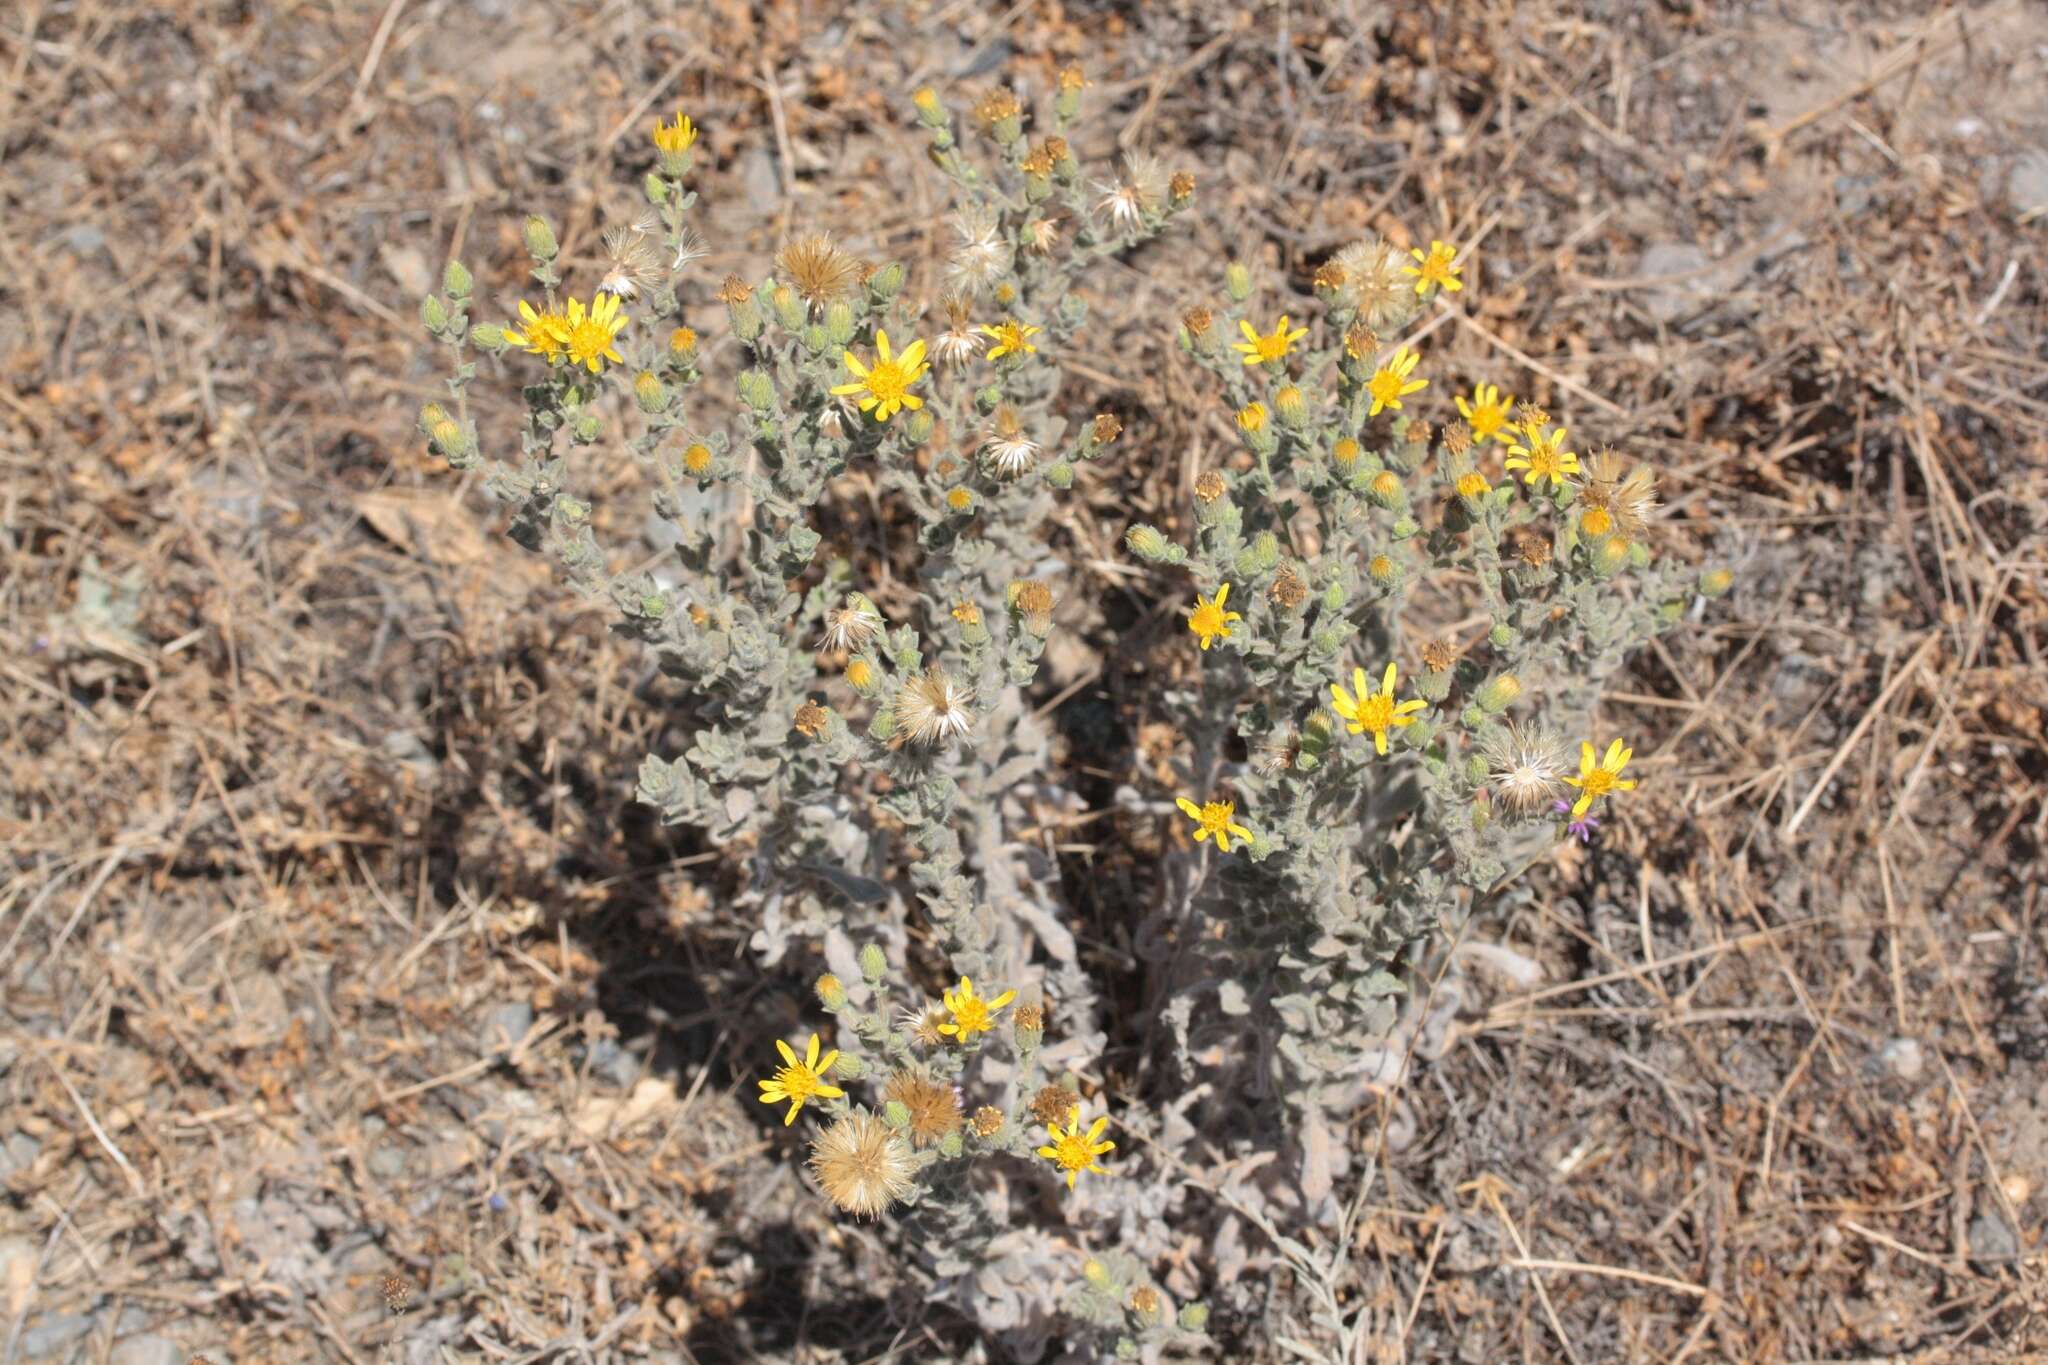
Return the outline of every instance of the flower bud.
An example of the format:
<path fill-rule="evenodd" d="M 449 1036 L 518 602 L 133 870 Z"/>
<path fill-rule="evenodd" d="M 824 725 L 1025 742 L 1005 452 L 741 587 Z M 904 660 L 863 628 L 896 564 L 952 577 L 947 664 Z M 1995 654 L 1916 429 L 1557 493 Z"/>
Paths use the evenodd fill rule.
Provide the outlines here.
<path fill-rule="evenodd" d="M 928 407 L 910 413 L 904 425 L 905 437 L 913 444 L 921 445 L 930 439 L 935 430 L 935 419 Z"/>
<path fill-rule="evenodd" d="M 1348 475 L 1360 459 L 1361 447 L 1355 439 L 1345 436 L 1334 443 L 1331 454 L 1333 462 L 1340 472 Z"/>
<path fill-rule="evenodd" d="M 694 363 L 698 345 L 698 337 L 693 329 L 686 327 L 678 327 L 671 332 L 668 341 L 669 354 L 685 365 Z"/>
<path fill-rule="evenodd" d="M 667 407 L 669 400 L 668 390 L 657 375 L 649 370 L 641 370 L 634 376 L 633 389 L 636 402 L 643 412 L 657 415 Z"/>
<path fill-rule="evenodd" d="M 857 321 L 850 305 L 845 300 L 834 300 L 826 309 L 823 320 L 824 337 L 829 345 L 843 348 L 853 339 L 857 326 Z"/>
<path fill-rule="evenodd" d="M 1483 712 L 1490 715 L 1498 715 L 1522 695 L 1522 684 L 1512 673 L 1502 673 L 1484 683 L 1475 695 L 1474 700 Z"/>
<path fill-rule="evenodd" d="M 860 948 L 858 958 L 860 969 L 865 980 L 871 985 L 880 984 L 887 971 L 887 959 L 883 949 L 879 945 L 871 943 Z"/>
<path fill-rule="evenodd" d="M 1197 1302 L 1184 1306 L 1178 1314 L 1177 1323 L 1182 1330 L 1190 1332 L 1203 1332 L 1209 1317 L 1209 1307 L 1204 1303 Z"/>
<path fill-rule="evenodd" d="M 558 244 L 552 229 L 545 219 L 537 215 L 531 215 L 526 219 L 523 229 L 524 243 L 530 257 L 540 264 L 552 261 L 558 253 Z"/>
<path fill-rule="evenodd" d="M 1102 1262 L 1090 1257 L 1083 1265 L 1083 1275 L 1088 1284 L 1100 1290 L 1108 1290 L 1113 1283 L 1111 1272 Z"/>
<path fill-rule="evenodd" d="M 444 268 L 443 289 L 451 298 L 459 300 L 465 299 L 472 293 L 473 279 L 470 271 L 458 260 L 450 260 Z"/>
<path fill-rule="evenodd" d="M 1148 524 L 1137 524 L 1126 533 L 1126 544 L 1133 553 L 1149 562 L 1175 564 L 1181 563 L 1186 558 L 1186 551 L 1180 546 L 1171 542 L 1156 528 Z"/>
<path fill-rule="evenodd" d="M 802 330 L 807 316 L 804 304 L 787 285 L 777 284 L 769 291 L 768 298 L 777 321 L 785 330 L 794 333 Z"/>
<path fill-rule="evenodd" d="M 947 122 L 947 116 L 936 92 L 928 85 L 913 91 L 911 98 L 920 120 L 929 128 L 943 127 Z"/>
<path fill-rule="evenodd" d="M 1258 534 L 1247 548 L 1238 557 L 1237 566 L 1240 576 L 1247 578 L 1262 578 L 1277 567 L 1280 557 L 1280 546 L 1275 532 L 1265 531 Z"/>
<path fill-rule="evenodd" d="M 819 1001 L 826 1010 L 836 1012 L 844 1008 L 848 1002 L 845 986 L 837 976 L 828 973 L 820 976 L 815 983 L 814 988 Z"/>
<path fill-rule="evenodd" d="M 905 267 L 899 262 L 892 261 L 879 268 L 870 279 L 868 285 L 869 293 L 876 301 L 885 303 L 891 300 L 902 290 L 906 276 Z"/>
<path fill-rule="evenodd" d="M 685 471 L 695 478 L 702 479 L 710 474 L 713 461 L 712 453 L 708 447 L 700 442 L 693 442 L 683 451 L 682 464 Z"/>
<path fill-rule="evenodd" d="M 1274 409 L 1281 422 L 1290 428 L 1299 429 L 1307 418 L 1307 409 L 1304 397 L 1299 387 L 1289 383 L 1274 394 Z"/>
<path fill-rule="evenodd" d="M 1703 572 L 1699 580 L 1699 592 L 1710 598 L 1718 598 L 1729 592 L 1732 588 L 1734 577 L 1732 571 L 1724 567 L 1717 567 Z"/>
<path fill-rule="evenodd" d="M 832 1071 L 835 1076 L 851 1079 L 858 1079 L 867 1074 L 869 1068 L 865 1060 L 851 1053 L 842 1051 L 835 1062 Z"/>
<path fill-rule="evenodd" d="M 765 415 L 773 409 L 775 401 L 775 391 L 772 379 L 766 372 L 759 370 L 746 370 L 737 377 L 736 390 L 742 402 L 757 414 Z"/>
<path fill-rule="evenodd" d="M 665 204 L 668 198 L 669 188 L 667 183 L 657 172 L 649 171 L 643 181 L 643 192 L 650 203 L 657 206 Z"/>
<path fill-rule="evenodd" d="M 956 1129 L 947 1133 L 941 1138 L 938 1148 L 939 1153 L 943 1158 L 952 1159 L 960 1157 L 964 1151 L 964 1138 L 960 1130 Z"/>
<path fill-rule="evenodd" d="M 504 329 L 500 326 L 490 323 L 478 323 L 470 329 L 469 340 L 481 350 L 493 353 L 502 352 L 505 348 Z"/>
<path fill-rule="evenodd" d="M 419 311 L 422 323 L 429 331 L 438 333 L 446 327 L 448 322 L 448 313 L 446 307 L 438 296 L 430 294 L 422 298 Z"/>
<path fill-rule="evenodd" d="M 1227 264 L 1225 278 L 1226 292 L 1233 302 L 1244 302 L 1252 293 L 1252 282 L 1249 270 L 1242 262 L 1233 261 Z"/>
<path fill-rule="evenodd" d="M 582 412 L 577 415 L 572 425 L 571 432 L 573 440 L 579 444 L 590 444 L 597 440 L 602 430 L 602 420 L 596 413 Z"/>
<path fill-rule="evenodd" d="M 729 320 L 734 335 L 743 342 L 752 342 L 760 336 L 765 325 L 758 303 L 751 296 L 727 303 Z"/>
<path fill-rule="evenodd" d="M 1405 489 L 1399 476 L 1391 470 L 1383 469 L 1368 483 L 1368 495 L 1371 501 L 1382 508 L 1393 509 L 1404 506 L 1406 502 Z"/>
<path fill-rule="evenodd" d="M 883 1107 L 883 1116 L 886 1123 L 891 1127 L 899 1130 L 907 1128 L 910 1122 L 910 1115 L 906 1106 L 899 1100 L 888 1100 Z"/>
<path fill-rule="evenodd" d="M 1052 488 L 1063 491 L 1072 488 L 1075 475 L 1075 466 L 1068 461 L 1060 460 L 1048 467 L 1044 475 L 1046 483 Z"/>
<path fill-rule="evenodd" d="M 1397 584 L 1400 578 L 1399 566 L 1388 556 L 1382 553 L 1373 555 L 1369 560 L 1366 567 L 1367 574 L 1374 582 L 1384 587 L 1391 587 Z"/>
<path fill-rule="evenodd" d="M 1493 647 L 1503 649 L 1511 647 L 1517 639 L 1517 632 L 1507 622 L 1496 623 L 1490 628 L 1488 638 Z"/>
<path fill-rule="evenodd" d="M 876 671 L 873 664 L 866 658 L 856 657 L 847 664 L 843 674 L 844 679 L 855 691 L 864 696 L 873 696 L 877 690 L 876 683 Z"/>
<path fill-rule="evenodd" d="M 1424 699 L 1433 703 L 1441 703 L 1449 693 L 1452 679 L 1450 673 L 1424 671 L 1414 679 L 1416 692 Z"/>

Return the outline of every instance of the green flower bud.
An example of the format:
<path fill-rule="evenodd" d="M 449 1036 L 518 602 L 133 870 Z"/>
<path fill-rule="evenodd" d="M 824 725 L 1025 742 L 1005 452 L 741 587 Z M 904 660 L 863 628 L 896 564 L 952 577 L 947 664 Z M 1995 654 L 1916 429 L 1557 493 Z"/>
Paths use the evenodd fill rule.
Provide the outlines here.
<path fill-rule="evenodd" d="M 911 443 L 920 445 L 929 440 L 935 431 L 935 420 L 929 408 L 922 408 L 910 413 L 905 422 L 904 429 L 906 437 Z"/>
<path fill-rule="evenodd" d="M 1476 694 L 1474 700 L 1481 710 L 1490 715 L 1497 715 L 1522 695 L 1522 685 L 1517 677 L 1510 673 L 1502 673 L 1484 683 Z"/>
<path fill-rule="evenodd" d="M 444 268 L 443 287 L 445 292 L 455 299 L 465 299 L 472 293 L 473 283 L 471 272 L 458 260 L 450 260 Z"/>
<path fill-rule="evenodd" d="M 530 257 L 540 264 L 552 261 L 558 253 L 558 243 L 551 227 L 543 217 L 531 215 L 526 219 L 523 229 L 524 242 Z"/>
<path fill-rule="evenodd" d="M 857 320 L 850 305 L 843 300 L 837 300 L 828 305 L 823 318 L 823 330 L 826 341 L 831 346 L 843 348 L 849 344 L 857 329 Z"/>
<path fill-rule="evenodd" d="M 633 389 L 636 402 L 643 412 L 657 415 L 666 408 L 670 400 L 669 392 L 657 374 L 648 370 L 641 370 L 634 376 Z"/>
<path fill-rule="evenodd" d="M 909 1110 L 901 1101 L 888 1100 L 883 1107 L 883 1117 L 890 1127 L 900 1130 L 908 1127 L 910 1120 Z"/>
<path fill-rule="evenodd" d="M 1434 673 L 1425 670 L 1415 680 L 1416 690 L 1421 697 L 1433 703 L 1441 703 L 1449 693 L 1452 678 L 1448 672 Z"/>
<path fill-rule="evenodd" d="M 1392 529 L 1392 534 L 1396 540 L 1404 540 L 1412 538 L 1420 534 L 1420 524 L 1411 516 L 1405 515 L 1397 519 Z"/>
<path fill-rule="evenodd" d="M 729 319 L 734 335 L 743 342 L 751 342 L 757 339 L 764 329 L 765 323 L 757 303 L 751 298 L 727 304 Z"/>
<path fill-rule="evenodd" d="M 879 984 L 887 973 L 887 959 L 884 950 L 877 944 L 869 943 L 860 949 L 858 959 L 860 969 L 865 980 L 872 985 Z"/>
<path fill-rule="evenodd" d="M 864 1059 L 851 1053 L 841 1051 L 832 1068 L 834 1075 L 850 1079 L 858 1079 L 867 1074 L 869 1068 Z"/>
<path fill-rule="evenodd" d="M 948 1133 L 941 1139 L 938 1149 L 940 1155 L 947 1159 L 956 1159 L 964 1153 L 964 1138 L 958 1129 Z"/>
<path fill-rule="evenodd" d="M 1325 613 L 1333 614 L 1342 612 L 1349 597 L 1341 584 L 1333 583 L 1326 589 L 1322 599 L 1322 608 Z"/>
<path fill-rule="evenodd" d="M 439 296 L 430 294 L 422 298 L 419 311 L 422 322 L 430 332 L 441 332 L 448 324 L 448 311 Z"/>
<path fill-rule="evenodd" d="M 802 330 L 807 319 L 805 304 L 787 285 L 777 284 L 768 293 L 768 299 L 777 321 L 786 332 L 797 333 Z"/>
<path fill-rule="evenodd" d="M 1126 544 L 1133 553 L 1149 562 L 1175 564 L 1183 562 L 1187 552 L 1180 546 L 1169 541 L 1158 529 L 1147 524 L 1139 524 L 1132 527 L 1126 534 Z"/>
<path fill-rule="evenodd" d="M 835 975 L 829 973 L 820 976 L 813 986 L 823 1008 L 835 1013 L 847 1006 L 848 1000 L 843 982 Z"/>
<path fill-rule="evenodd" d="M 1072 488 L 1075 476 L 1075 466 L 1066 460 L 1059 460 L 1045 470 L 1045 482 L 1053 488 L 1062 491 Z"/>
<path fill-rule="evenodd" d="M 1490 629 L 1488 639 L 1495 648 L 1507 648 L 1514 644 L 1517 638 L 1517 633 L 1513 627 L 1503 622 L 1497 622 Z"/>
<path fill-rule="evenodd" d="M 478 323 L 470 329 L 469 338 L 472 343 L 482 350 L 494 353 L 502 352 L 505 348 L 504 329 L 496 324 L 486 323 Z"/>
<path fill-rule="evenodd" d="M 1464 767 L 1464 774 L 1467 780 L 1475 784 L 1485 782 L 1490 774 L 1490 768 L 1485 756 L 1474 752 L 1467 757 Z"/>
<path fill-rule="evenodd" d="M 905 267 L 899 262 L 891 261 L 875 272 L 868 282 L 869 294 L 879 302 L 888 302 L 899 294 L 905 282 L 906 274 Z"/>
<path fill-rule="evenodd" d="M 603 430 L 601 418 L 596 413 L 582 412 L 575 417 L 571 430 L 574 441 L 579 444 L 588 444 L 596 441 Z"/>
<path fill-rule="evenodd" d="M 1698 587 L 1702 595 L 1711 598 L 1718 598 L 1728 593 L 1732 588 L 1734 577 L 1732 571 L 1724 567 L 1717 567 L 1706 571 L 1700 575 Z"/>
<path fill-rule="evenodd" d="M 1310 643 L 1312 651 L 1320 657 L 1326 658 L 1335 656 L 1342 648 L 1346 637 L 1343 631 L 1335 627 L 1325 627 L 1318 630 L 1311 636 Z"/>
<path fill-rule="evenodd" d="M 773 410 L 775 402 L 775 391 L 772 379 L 766 372 L 759 370 L 746 370 L 737 377 L 736 390 L 741 401 L 757 414 L 764 415 Z"/>
<path fill-rule="evenodd" d="M 1177 1317 L 1178 1324 L 1182 1330 L 1190 1332 L 1204 1332 L 1209 1316 L 1209 1307 L 1204 1303 L 1199 1302 L 1189 1304 L 1182 1308 Z"/>
<path fill-rule="evenodd" d="M 567 495 L 559 495 L 553 500 L 552 510 L 570 525 L 579 525 L 588 520 L 591 514 L 591 506 L 586 502 Z"/>
<path fill-rule="evenodd" d="M 1241 577 L 1262 577 L 1271 572 L 1278 566 L 1281 550 L 1276 534 L 1270 530 L 1260 533 L 1239 557 L 1237 561 Z"/>
<path fill-rule="evenodd" d="M 658 206 L 667 203 L 669 188 L 667 181 L 657 172 L 649 171 L 643 181 L 643 191 L 649 203 Z"/>
<path fill-rule="evenodd" d="M 1233 302 L 1244 302 L 1252 293 L 1252 281 L 1248 268 L 1240 262 L 1233 261 L 1227 264 L 1225 278 L 1226 292 Z"/>
<path fill-rule="evenodd" d="M 659 592 L 643 594 L 636 605 L 640 614 L 648 619 L 657 620 L 665 618 L 670 610 L 669 600 L 665 594 Z"/>

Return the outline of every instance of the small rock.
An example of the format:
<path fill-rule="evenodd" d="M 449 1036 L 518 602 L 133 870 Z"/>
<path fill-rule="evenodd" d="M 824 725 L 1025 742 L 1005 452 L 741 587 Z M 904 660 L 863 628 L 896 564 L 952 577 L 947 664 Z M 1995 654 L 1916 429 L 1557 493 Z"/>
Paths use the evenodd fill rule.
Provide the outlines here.
<path fill-rule="evenodd" d="M 534 1011 L 530 1002 L 514 1002 L 495 1007 L 485 1015 L 478 1037 L 479 1048 L 488 1052 L 509 1048 L 523 1039 L 534 1023 Z"/>
<path fill-rule="evenodd" d="M 397 1179 L 405 1174 L 407 1163 L 406 1153 L 398 1146 L 386 1144 L 375 1148 L 368 1159 L 368 1166 L 373 1175 L 386 1180 Z"/>
<path fill-rule="evenodd" d="M 41 1145 L 39 1140 L 25 1133 L 15 1132 L 0 1142 L 0 1186 L 5 1186 L 13 1175 L 30 1167 L 40 1153 Z"/>
<path fill-rule="evenodd" d="M 1917 1040 L 1909 1038 L 1893 1038 L 1884 1045 L 1879 1054 L 1879 1059 L 1884 1068 L 1901 1081 L 1912 1082 L 1918 1080 L 1925 1068 L 1925 1055 L 1923 1047 Z"/>
<path fill-rule="evenodd" d="M 35 1280 L 39 1263 L 39 1253 L 35 1244 L 26 1237 L 0 1237 L 0 1307 L 9 1318 L 17 1317 L 27 1309 L 35 1294 Z"/>
<path fill-rule="evenodd" d="M 1982 1262 L 2008 1262 L 2018 1259 L 2019 1244 L 2015 1233 L 2000 1214 L 1987 1211 L 1976 1216 L 1969 1225 L 1968 1240 L 1972 1259 Z"/>
<path fill-rule="evenodd" d="M 152 1334 L 128 1338 L 115 1345 L 108 1358 L 109 1365 L 185 1365 L 187 1357 L 179 1344 L 166 1337 Z"/>
<path fill-rule="evenodd" d="M 22 1357 L 33 1360 L 56 1356 L 70 1343 L 92 1331 L 95 1319 L 88 1314 L 45 1314 L 35 1319 L 17 1341 Z"/>
<path fill-rule="evenodd" d="M 2021 214 L 2036 213 L 2048 208 L 2048 150 L 2035 148 L 2022 155 L 2014 164 L 2008 178 L 2008 193 L 2014 209 Z"/>
<path fill-rule="evenodd" d="M 69 229 L 62 234 L 65 245 L 80 256 L 99 251 L 106 244 L 106 234 L 101 228 L 90 224 L 80 224 Z"/>

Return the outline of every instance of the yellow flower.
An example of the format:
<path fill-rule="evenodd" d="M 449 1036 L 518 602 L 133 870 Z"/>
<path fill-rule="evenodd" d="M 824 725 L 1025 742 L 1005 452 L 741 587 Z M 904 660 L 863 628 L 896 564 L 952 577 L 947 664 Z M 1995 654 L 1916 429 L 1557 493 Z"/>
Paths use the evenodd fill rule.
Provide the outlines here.
<path fill-rule="evenodd" d="M 1464 396 L 1455 397 L 1456 406 L 1468 424 L 1476 440 L 1494 439 L 1504 443 L 1511 443 L 1515 437 L 1509 415 L 1514 401 L 1490 383 L 1475 384 L 1470 405 Z"/>
<path fill-rule="evenodd" d="M 993 998 L 976 997 L 970 978 L 962 976 L 957 991 L 949 990 L 943 994 L 943 1004 L 951 1016 L 950 1021 L 939 1025 L 939 1032 L 962 1043 L 969 1042 L 976 1034 L 992 1031 L 993 1015 L 1016 998 L 1016 990 L 1009 990 Z"/>
<path fill-rule="evenodd" d="M 1234 802 L 1208 802 L 1198 807 L 1188 798 L 1176 798 L 1176 806 L 1198 825 L 1193 838 L 1199 843 L 1213 835 L 1219 851 L 1227 854 L 1231 849 L 1230 840 L 1234 838 L 1248 843 L 1254 838 L 1251 830 L 1233 822 Z"/>
<path fill-rule="evenodd" d="M 1624 747 L 1623 742 L 1616 738 L 1596 763 L 1594 745 L 1582 741 L 1580 771 L 1577 777 L 1567 776 L 1564 780 L 1582 792 L 1570 811 L 1575 819 L 1584 816 L 1596 799 L 1616 792 L 1634 790 L 1638 784 L 1633 779 L 1622 779 L 1620 775 L 1632 756 L 1632 749 Z"/>
<path fill-rule="evenodd" d="M 821 1057 L 819 1035 L 812 1033 L 802 1061 L 784 1040 L 777 1039 L 775 1045 L 785 1062 L 771 1078 L 757 1082 L 761 1089 L 760 1101 L 766 1103 L 789 1102 L 790 1106 L 785 1118 L 785 1126 L 791 1125 L 804 1103 L 813 1098 L 843 1098 L 844 1091 L 827 1083 L 824 1078 L 830 1071 L 840 1053 L 835 1049 Z"/>
<path fill-rule="evenodd" d="M 572 298 L 567 302 L 567 313 L 555 329 L 567 353 L 570 363 L 584 365 L 593 374 L 601 373 L 606 361 L 621 363 L 623 359 L 614 346 L 615 338 L 631 319 L 620 312 L 620 299 L 616 294 L 602 293 L 595 297 L 587 312 L 582 302 Z"/>
<path fill-rule="evenodd" d="M 1510 443 L 1509 456 L 1504 463 L 1507 470 L 1526 470 L 1525 483 L 1532 487 L 1547 477 L 1554 486 L 1563 486 L 1566 474 L 1576 474 L 1581 469 L 1577 453 L 1561 449 L 1567 429 L 1560 427 L 1546 433 L 1538 426 L 1529 430 L 1527 446 L 1517 440 Z"/>
<path fill-rule="evenodd" d="M 1253 401 L 1237 412 L 1236 417 L 1237 425 L 1246 432 L 1256 432 L 1264 427 L 1267 417 L 1267 410 L 1263 402 Z"/>
<path fill-rule="evenodd" d="M 1376 751 L 1381 756 L 1388 753 L 1387 734 L 1390 728 L 1405 728 L 1415 723 L 1414 713 L 1428 709 L 1425 701 L 1416 698 L 1397 704 L 1393 698 L 1397 674 L 1396 665 L 1390 662 L 1384 673 L 1380 691 L 1369 691 L 1366 672 L 1362 667 L 1354 669 L 1353 681 L 1356 697 L 1337 684 L 1331 685 L 1335 711 L 1353 734 L 1372 732 Z"/>
<path fill-rule="evenodd" d="M 981 326 L 978 330 L 984 335 L 993 339 L 997 343 L 987 351 L 987 357 L 993 361 L 1007 354 L 1035 354 L 1038 348 L 1029 342 L 1030 337 L 1039 333 L 1042 329 L 1036 326 L 1024 325 L 1011 318 L 994 326 Z"/>
<path fill-rule="evenodd" d="M 658 119 L 652 136 L 655 147 L 659 151 L 673 156 L 688 151 L 697 139 L 698 131 L 689 116 L 677 111 L 674 124 L 668 124 Z"/>
<path fill-rule="evenodd" d="M 1200 647 L 1206 651 L 1217 638 L 1226 639 L 1231 637 L 1230 623 L 1243 619 L 1239 613 L 1225 611 L 1224 604 L 1231 586 L 1225 582 L 1218 589 L 1213 599 L 1205 599 L 1198 593 L 1195 606 L 1188 615 L 1188 629 L 1199 637 Z"/>
<path fill-rule="evenodd" d="M 930 367 L 924 362 L 925 348 L 923 340 L 915 340 L 898 355 L 892 353 L 887 333 L 879 330 L 876 335 L 877 360 L 871 368 L 863 364 L 850 349 L 844 353 L 844 361 L 848 371 L 857 377 L 855 381 L 833 387 L 830 391 L 836 395 L 862 394 L 858 401 L 860 409 L 885 422 L 900 409 L 916 410 L 923 406 L 923 399 L 908 391 L 910 386 L 918 381 Z"/>
<path fill-rule="evenodd" d="M 1367 387 L 1373 401 L 1368 416 L 1376 416 L 1384 409 L 1402 410 L 1402 397 L 1426 388 L 1429 381 L 1408 379 L 1419 361 L 1419 355 L 1411 348 L 1405 346 L 1398 349 L 1390 359 L 1373 374 Z"/>
<path fill-rule="evenodd" d="M 1479 498 L 1489 491 L 1489 485 L 1482 474 L 1475 470 L 1466 473 L 1457 479 L 1456 490 L 1461 496 L 1468 498 Z"/>
<path fill-rule="evenodd" d="M 560 309 L 549 309 L 546 313 L 537 312 L 522 299 L 518 305 L 523 327 L 518 331 L 508 329 L 503 333 L 507 343 L 524 348 L 531 354 L 540 355 L 551 364 L 557 363 L 566 353 L 565 341 L 560 331 L 566 320 Z"/>
<path fill-rule="evenodd" d="M 1096 1163 L 1096 1158 L 1115 1149 L 1114 1142 L 1099 1141 L 1109 1122 L 1106 1116 L 1100 1117 L 1083 1133 L 1080 1123 L 1081 1107 L 1078 1103 L 1070 1108 L 1068 1126 L 1064 1132 L 1058 1123 L 1047 1123 L 1050 1144 L 1038 1148 L 1037 1153 L 1065 1171 L 1070 1191 L 1074 1187 L 1080 1173 L 1087 1172 L 1106 1175 L 1111 1173 Z"/>
<path fill-rule="evenodd" d="M 1435 288 L 1440 287 L 1449 292 L 1458 292 L 1464 287 L 1459 277 L 1462 267 L 1455 263 L 1456 251 L 1451 245 L 1433 240 L 1427 254 L 1419 248 L 1412 248 L 1410 254 L 1420 265 L 1403 268 L 1403 274 L 1417 278 L 1416 293 L 1425 297 Z"/>
<path fill-rule="evenodd" d="M 1274 331 L 1269 335 L 1262 336 L 1249 321 L 1240 320 L 1240 329 L 1246 340 L 1234 344 L 1233 349 L 1245 355 L 1244 364 L 1250 366 L 1282 360 L 1290 351 L 1294 343 L 1307 335 L 1307 328 L 1289 329 L 1290 317 L 1282 314 Z"/>

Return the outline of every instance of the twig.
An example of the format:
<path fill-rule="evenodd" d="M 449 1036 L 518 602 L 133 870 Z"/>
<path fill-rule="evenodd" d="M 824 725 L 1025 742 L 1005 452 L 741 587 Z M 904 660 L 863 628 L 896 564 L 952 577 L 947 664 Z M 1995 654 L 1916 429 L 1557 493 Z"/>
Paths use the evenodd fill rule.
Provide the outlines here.
<path fill-rule="evenodd" d="M 1783 831 L 1787 838 L 1794 836 L 1852 751 L 1907 680 L 1914 676 L 1923 660 L 1941 634 L 1937 627 L 1929 631 L 1907 662 L 1887 685 L 1841 745 Z"/>

